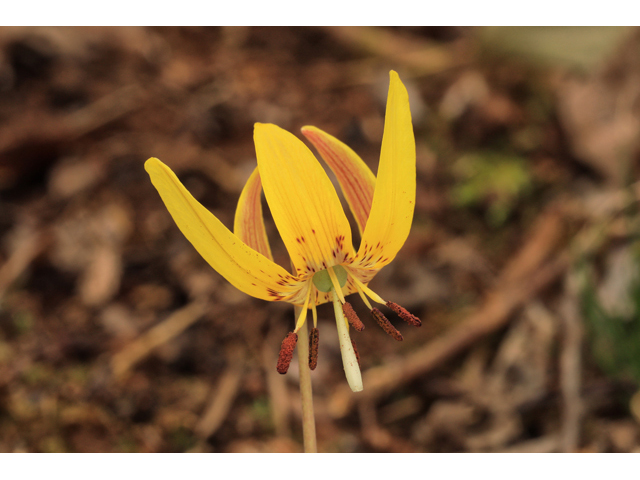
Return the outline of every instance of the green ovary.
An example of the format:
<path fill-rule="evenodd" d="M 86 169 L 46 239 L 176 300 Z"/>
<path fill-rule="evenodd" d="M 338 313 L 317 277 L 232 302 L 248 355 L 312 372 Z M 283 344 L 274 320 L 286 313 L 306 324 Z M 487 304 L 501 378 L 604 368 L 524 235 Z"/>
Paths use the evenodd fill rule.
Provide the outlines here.
<path fill-rule="evenodd" d="M 327 270 L 322 270 L 314 274 L 313 278 L 313 282 L 316 288 L 320 291 L 324 292 L 328 292 L 332 290 L 333 286 L 329 274 Z M 340 287 L 344 287 L 347 281 L 348 275 L 347 271 L 340 265 L 335 265 L 337 266 L 332 267 L 335 273 L 339 283 Z"/>

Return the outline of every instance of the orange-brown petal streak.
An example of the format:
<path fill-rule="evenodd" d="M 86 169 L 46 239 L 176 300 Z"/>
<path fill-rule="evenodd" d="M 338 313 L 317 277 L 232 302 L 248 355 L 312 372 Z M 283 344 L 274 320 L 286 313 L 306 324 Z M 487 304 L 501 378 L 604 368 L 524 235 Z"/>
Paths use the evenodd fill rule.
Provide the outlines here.
<path fill-rule="evenodd" d="M 256 167 L 246 183 L 241 194 L 239 199 L 234 222 L 234 233 L 246 244 L 263 255 L 273 261 L 273 259 L 264 223 L 262 206 L 261 202 L 262 186 L 258 169 Z"/>
<path fill-rule="evenodd" d="M 334 137 L 315 127 L 305 126 L 301 130 L 318 151 L 323 159 L 335 174 L 361 233 L 363 232 L 370 212 L 375 186 L 375 177 L 368 167 L 354 151 Z"/>

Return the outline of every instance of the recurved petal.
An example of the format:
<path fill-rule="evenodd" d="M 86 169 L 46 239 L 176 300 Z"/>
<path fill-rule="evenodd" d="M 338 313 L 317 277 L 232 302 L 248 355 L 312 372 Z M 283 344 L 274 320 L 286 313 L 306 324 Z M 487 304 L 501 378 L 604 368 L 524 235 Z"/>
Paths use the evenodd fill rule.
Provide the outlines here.
<path fill-rule="evenodd" d="M 234 232 L 243 242 L 272 261 L 273 259 L 265 227 L 261 201 L 262 187 L 258 168 L 256 167 L 246 183 L 240 196 L 236 211 L 234 223 Z"/>
<path fill-rule="evenodd" d="M 180 230 L 207 262 L 234 286 L 249 295 L 266 300 L 283 300 L 295 295 L 300 283 L 284 269 L 245 244 L 194 198 L 186 189 L 171 170 L 157 158 L 150 158 L 145 164 L 145 168 L 149 174 L 152 182 Z"/>
<path fill-rule="evenodd" d="M 364 231 L 371 208 L 375 186 L 376 178 L 364 161 L 348 146 L 336 138 L 313 126 L 305 126 L 300 130 L 314 146 L 336 176 L 345 197 L 359 228 L 360 234 Z"/>
<path fill-rule="evenodd" d="M 416 160 L 415 143 L 407 91 L 395 71 L 391 71 L 380 160 L 372 206 L 360 247 L 357 256 L 360 264 L 368 268 L 380 268 L 391 261 L 405 242 L 411 227 L 414 209 L 416 185 Z"/>
<path fill-rule="evenodd" d="M 256 147 L 258 166 L 266 198 L 276 225 L 298 274 L 312 273 L 343 262 L 346 256 L 354 259 L 350 227 L 334 187 L 319 162 L 303 142 L 290 133 L 274 125 L 256 123 L 254 130 L 254 139 Z"/>

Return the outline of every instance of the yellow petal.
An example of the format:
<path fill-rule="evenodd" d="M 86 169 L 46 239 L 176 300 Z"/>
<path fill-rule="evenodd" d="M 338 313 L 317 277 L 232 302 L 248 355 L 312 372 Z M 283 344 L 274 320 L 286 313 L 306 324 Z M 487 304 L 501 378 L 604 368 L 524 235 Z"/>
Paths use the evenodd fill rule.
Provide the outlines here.
<path fill-rule="evenodd" d="M 150 158 L 145 164 L 145 168 L 167 208 L 180 230 L 207 262 L 234 286 L 249 295 L 266 300 L 282 300 L 289 295 L 295 294 L 297 280 L 281 267 L 245 244 L 192 196 L 168 167 L 156 158 Z"/>
<path fill-rule="evenodd" d="M 372 206 L 370 214 L 357 256 L 361 267 L 380 269 L 393 259 L 404 243 L 410 231 L 414 211 L 416 184 L 416 160 L 415 143 L 407 91 L 395 71 L 391 71 L 380 160 Z"/>
<path fill-rule="evenodd" d="M 303 142 L 290 133 L 274 125 L 256 123 L 254 130 L 254 139 L 256 147 L 258 165 L 265 195 L 275 222 L 298 275 L 309 274 L 343 262 L 346 256 L 354 259 L 350 227 L 334 187 L 320 164 Z"/>
<path fill-rule="evenodd" d="M 269 259 L 273 259 L 265 227 L 261 202 L 262 186 L 258 168 L 256 167 L 246 183 L 241 194 L 239 199 L 234 222 L 234 232 L 243 242 Z"/>
<path fill-rule="evenodd" d="M 365 163 L 352 149 L 336 138 L 313 126 L 304 126 L 301 131 L 318 151 L 323 159 L 335 174 L 359 228 L 360 234 L 364 231 L 371 208 L 376 178 Z"/>

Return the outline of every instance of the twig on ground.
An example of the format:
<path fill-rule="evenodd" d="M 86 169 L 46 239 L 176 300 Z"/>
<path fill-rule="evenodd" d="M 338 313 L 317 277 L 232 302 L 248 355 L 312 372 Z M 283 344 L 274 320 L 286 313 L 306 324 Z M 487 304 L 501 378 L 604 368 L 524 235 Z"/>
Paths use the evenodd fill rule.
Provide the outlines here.
<path fill-rule="evenodd" d="M 563 411 L 561 438 L 561 447 L 564 452 L 576 452 L 579 446 L 580 430 L 580 423 L 583 412 L 583 404 L 581 396 L 581 387 L 582 363 L 581 359 L 582 337 L 583 332 L 581 319 L 578 309 L 579 302 L 576 279 L 569 275 L 566 284 L 566 294 L 561 304 L 560 309 L 564 331 L 564 340 L 560 357 L 560 383 L 562 395 Z"/>
<path fill-rule="evenodd" d="M 405 358 L 386 365 L 370 369 L 363 374 L 364 390 L 356 399 L 347 388 L 339 387 L 333 395 L 330 405 L 334 417 L 343 417 L 350 411 L 355 401 L 374 399 L 393 389 L 430 371 L 438 365 L 472 345 L 479 339 L 497 330 L 506 324 L 514 310 L 521 306 L 560 276 L 569 265 L 569 256 L 565 253 L 558 254 L 550 260 L 545 261 L 556 250 L 564 232 L 562 214 L 555 209 L 550 209 L 541 215 L 525 245 L 505 267 L 494 290 L 487 294 L 485 302 L 477 311 L 455 327 Z"/>
<path fill-rule="evenodd" d="M 27 226 L 26 226 L 16 233 L 21 237 L 15 242 L 15 248 L 0 269 L 0 299 L 15 280 L 31 265 L 32 261 L 46 249 L 50 242 L 50 237 L 41 231 Z"/>
<path fill-rule="evenodd" d="M 231 362 L 230 366 L 225 371 L 213 391 L 211 400 L 200 420 L 195 427 L 195 431 L 201 438 L 206 439 L 215 433 L 222 424 L 234 402 L 238 392 L 244 376 L 244 363 L 240 360 Z"/>
<path fill-rule="evenodd" d="M 415 38 L 399 35 L 390 30 L 378 27 L 333 26 L 324 29 L 341 42 L 368 52 L 374 57 L 392 59 L 395 64 L 401 65 L 419 75 L 440 73 L 455 67 L 461 66 L 470 61 L 470 55 L 465 55 L 460 52 L 455 52 L 453 48 L 439 45 Z"/>
<path fill-rule="evenodd" d="M 279 437 L 288 437 L 292 434 L 288 420 L 291 407 L 286 381 L 286 376 L 279 374 L 276 369 L 277 357 L 276 353 L 278 350 L 281 339 L 280 331 L 269 337 L 263 344 L 262 356 L 270 402 L 271 410 L 275 433 Z"/>
<path fill-rule="evenodd" d="M 176 311 L 163 321 L 156 325 L 126 346 L 124 349 L 114 355 L 111 360 L 112 371 L 116 377 L 121 377 L 127 373 L 131 367 L 145 357 L 154 349 L 170 340 L 185 330 L 203 315 L 205 311 L 205 304 L 201 302 L 196 301 Z"/>

